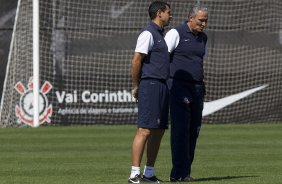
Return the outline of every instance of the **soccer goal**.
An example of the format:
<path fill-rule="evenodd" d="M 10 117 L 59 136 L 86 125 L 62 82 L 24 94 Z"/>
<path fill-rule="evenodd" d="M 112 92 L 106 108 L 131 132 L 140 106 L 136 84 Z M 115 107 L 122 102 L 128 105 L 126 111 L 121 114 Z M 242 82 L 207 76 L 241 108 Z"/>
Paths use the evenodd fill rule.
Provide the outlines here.
<path fill-rule="evenodd" d="M 124 18 L 124 13 L 127 17 L 134 12 L 128 11 L 133 2 L 127 3 L 118 1 L 107 1 L 39 0 L 39 74 L 40 78 L 39 93 L 39 123 L 64 124 L 115 124 L 127 124 L 135 122 L 137 109 L 136 104 L 131 94 L 131 80 L 130 69 L 135 37 L 139 31 L 139 25 L 144 25 L 142 21 L 147 22 L 146 7 L 149 3 L 144 3 L 144 9 L 139 10 L 139 14 L 144 14 L 139 22 L 134 22 L 134 18 Z M 34 108 L 33 93 L 34 88 L 33 67 L 33 0 L 19 0 L 11 46 L 1 110 L 1 126 L 24 126 L 33 123 Z M 123 10 L 119 10 L 120 6 L 124 6 L 125 3 L 127 7 Z"/>
<path fill-rule="evenodd" d="M 131 76 L 131 61 L 135 46 L 137 37 L 141 30 L 149 21 L 147 10 L 151 1 L 115 0 L 39 0 L 38 13 L 38 25 L 34 25 L 33 0 L 19 0 L 11 44 L 1 105 L 0 127 L 50 125 L 135 124 L 138 108 L 131 94 L 132 87 Z M 206 31 L 208 35 L 208 56 L 205 61 L 205 79 L 207 95 L 204 110 L 204 123 L 265 122 L 282 120 L 282 92 L 282 77 L 281 73 L 282 63 L 282 16 L 281 12 L 282 4 L 281 0 L 202 0 L 209 7 L 209 19 Z M 173 19 L 168 29 L 173 27 L 187 19 L 187 14 L 191 5 L 197 1 L 171 0 L 171 4 Z M 34 64 L 34 53 L 38 53 L 38 66 Z M 39 46 L 35 47 L 34 36 L 37 32 Z M 36 122 L 34 120 L 34 113 L 38 114 Z M 33 101 L 36 93 L 38 101 Z M 38 107 L 36 112 L 34 107 Z"/>

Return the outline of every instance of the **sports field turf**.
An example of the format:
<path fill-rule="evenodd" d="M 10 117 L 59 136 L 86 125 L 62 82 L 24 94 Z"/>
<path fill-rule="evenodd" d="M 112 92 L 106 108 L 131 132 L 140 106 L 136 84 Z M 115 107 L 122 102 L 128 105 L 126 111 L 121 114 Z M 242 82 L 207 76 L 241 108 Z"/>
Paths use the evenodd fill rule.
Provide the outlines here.
<path fill-rule="evenodd" d="M 136 130 L 135 126 L 100 126 L 46 127 L 40 127 L 36 129 L 30 128 L 23 128 L 19 129 L 13 128 L 0 129 L 0 184 L 9 184 L 13 183 L 18 184 L 72 184 L 127 183 L 127 180 L 131 165 L 131 143 Z M 208 125 L 204 124 L 202 128 L 196 152 L 196 157 L 193 166 L 192 176 L 198 180 L 192 183 L 215 184 L 282 184 L 282 124 L 251 124 L 237 125 L 233 124 L 223 125 Z M 168 179 L 171 166 L 169 140 L 169 131 L 167 131 L 163 139 L 156 165 L 156 175 L 168 183 Z"/>

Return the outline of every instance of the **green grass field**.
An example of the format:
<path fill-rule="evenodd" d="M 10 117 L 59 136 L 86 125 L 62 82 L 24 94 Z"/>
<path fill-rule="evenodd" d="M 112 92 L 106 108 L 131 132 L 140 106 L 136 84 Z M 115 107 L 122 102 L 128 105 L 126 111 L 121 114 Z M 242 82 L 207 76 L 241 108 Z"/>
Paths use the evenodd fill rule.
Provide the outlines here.
<path fill-rule="evenodd" d="M 131 144 L 136 128 L 135 126 L 99 126 L 54 127 L 24 128 L 20 129 L 12 128 L 0 129 L 0 183 L 31 184 L 73 184 L 126 183 L 131 167 Z M 223 125 L 208 125 L 204 124 L 202 128 L 196 152 L 196 157 L 193 166 L 192 176 L 198 180 L 192 183 L 215 184 L 277 184 L 282 182 L 282 124 L 255 124 L 237 125 L 233 124 Z M 156 165 L 156 175 L 168 183 L 168 179 L 171 166 L 169 136 L 169 131 L 167 131 L 163 139 Z"/>

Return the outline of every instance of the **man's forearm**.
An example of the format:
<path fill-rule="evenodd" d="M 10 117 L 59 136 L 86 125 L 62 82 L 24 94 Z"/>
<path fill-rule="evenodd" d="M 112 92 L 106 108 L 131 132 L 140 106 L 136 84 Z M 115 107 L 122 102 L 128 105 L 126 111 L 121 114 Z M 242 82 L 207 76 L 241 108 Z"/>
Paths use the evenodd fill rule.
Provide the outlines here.
<path fill-rule="evenodd" d="M 142 63 L 143 56 L 141 54 L 137 53 L 135 53 L 133 58 L 132 61 L 132 72 L 131 70 L 132 75 L 133 87 L 138 87 L 141 75 L 141 71 Z"/>

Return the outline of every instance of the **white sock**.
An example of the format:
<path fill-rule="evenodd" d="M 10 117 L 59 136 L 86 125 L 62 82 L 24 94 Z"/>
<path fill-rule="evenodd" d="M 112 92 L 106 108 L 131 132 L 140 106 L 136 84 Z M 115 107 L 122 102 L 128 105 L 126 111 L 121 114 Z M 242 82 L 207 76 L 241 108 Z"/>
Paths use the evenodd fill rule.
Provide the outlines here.
<path fill-rule="evenodd" d="M 154 167 L 148 166 L 145 165 L 144 170 L 143 176 L 144 174 L 144 176 L 149 178 L 150 177 L 154 176 Z"/>
<path fill-rule="evenodd" d="M 136 175 L 140 175 L 140 167 L 138 167 L 132 166 L 130 177 L 130 178 L 134 178 Z"/>

